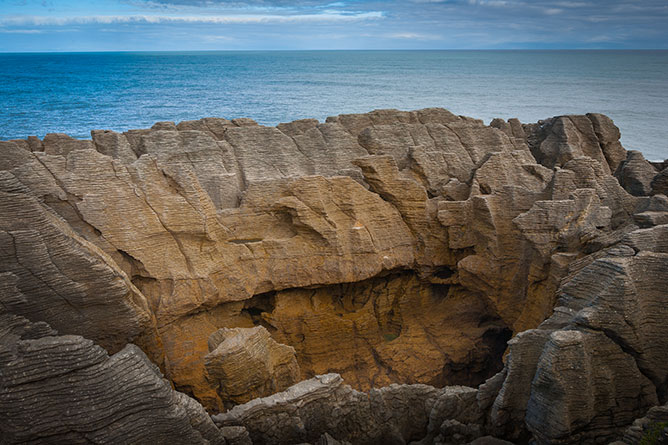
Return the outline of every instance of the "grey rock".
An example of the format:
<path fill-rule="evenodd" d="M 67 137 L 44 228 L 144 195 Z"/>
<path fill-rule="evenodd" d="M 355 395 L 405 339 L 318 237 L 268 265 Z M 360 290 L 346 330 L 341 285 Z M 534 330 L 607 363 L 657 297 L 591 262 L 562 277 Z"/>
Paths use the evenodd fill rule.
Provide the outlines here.
<path fill-rule="evenodd" d="M 625 430 L 622 440 L 618 444 L 635 445 L 639 444 L 644 437 L 651 435 L 656 435 L 658 439 L 664 439 L 656 443 L 664 443 L 668 436 L 665 430 L 665 425 L 668 424 L 668 405 L 654 406 L 642 417 L 635 420 L 631 426 Z"/>
<path fill-rule="evenodd" d="M 145 298 L 118 267 L 114 261 L 97 247 L 78 236 L 69 226 L 35 198 L 26 187 L 7 171 L 0 171 L 0 244 L 0 270 L 4 272 L 4 281 L 11 283 L 16 291 L 0 294 L 0 302 L 5 309 L 34 321 L 45 321 L 60 332 L 82 335 L 94 340 L 112 352 L 116 352 L 133 340 L 149 347 L 155 342 L 157 335 L 154 317 Z M 159 362 L 159 354 L 153 357 Z"/>
<path fill-rule="evenodd" d="M 496 438 L 492 436 L 486 436 L 475 439 L 468 445 L 513 445 L 513 443 L 500 439 Z"/>
<path fill-rule="evenodd" d="M 125 135 L 111 131 L 105 130 L 93 130 L 91 133 L 92 140 L 96 150 L 101 153 L 123 161 L 125 163 L 132 163 L 137 159 L 137 155 L 133 150 Z"/>
<path fill-rule="evenodd" d="M 603 168 L 606 173 L 610 174 L 611 168 L 604 154 L 592 121 L 588 116 L 576 115 L 554 117 L 539 124 L 524 125 L 524 130 L 527 135 L 527 141 L 536 160 L 541 164 L 549 168 L 564 166 L 569 161 L 583 156 L 596 160 Z"/>
<path fill-rule="evenodd" d="M 491 411 L 490 428 L 495 435 L 513 439 L 526 438 L 527 432 L 522 430 L 522 417 L 536 442 L 541 444 L 572 443 L 618 438 L 626 425 L 666 396 L 668 370 L 665 358 L 667 331 L 663 321 L 667 314 L 663 303 L 668 269 L 668 256 L 664 252 L 665 225 L 648 229 L 637 229 L 626 234 L 621 243 L 631 250 L 619 256 L 617 247 L 605 248 L 603 256 L 595 252 L 593 261 L 579 261 L 572 264 L 573 271 L 562 282 L 554 314 L 536 330 L 523 333 L 511 341 L 510 352 L 506 363 L 504 383 Z"/>
<path fill-rule="evenodd" d="M 591 121 L 595 132 L 604 155 L 613 174 L 616 172 L 620 164 L 625 160 L 627 155 L 619 140 L 621 136 L 619 129 L 614 124 L 611 118 L 604 115 L 596 113 L 590 113 L 586 115 Z"/>
<path fill-rule="evenodd" d="M 136 343 L 164 368 L 175 385 L 198 396 L 213 411 L 221 410 L 219 365 L 206 370 L 205 355 L 215 353 L 221 342 L 207 349 L 207 337 L 221 327 L 261 322 L 271 326 L 271 304 L 262 307 L 262 315 L 244 313 L 245 301 L 285 289 L 340 285 L 408 269 L 424 283 L 448 289 L 443 301 L 461 300 L 483 312 L 461 336 L 467 342 L 434 351 L 429 370 L 415 372 L 441 384 L 450 373 L 439 357 L 469 351 L 492 351 L 493 361 L 465 371 L 482 380 L 500 368 L 506 338 L 515 333 L 502 370 L 478 389 L 397 385 L 362 393 L 348 388 L 338 378 L 325 376 L 296 385 L 281 394 L 249 402 L 216 417 L 229 442 L 341 441 L 383 443 L 468 441 L 487 433 L 510 440 L 559 443 L 618 438 L 626 425 L 666 397 L 664 308 L 668 204 L 656 166 L 620 146 L 618 129 L 605 115 L 561 116 L 534 124 L 495 120 L 489 125 L 438 108 L 414 111 L 380 110 L 364 114 L 334 116 L 323 123 L 308 119 L 266 128 L 249 119 L 202 119 L 125 132 L 92 131 L 92 141 L 81 141 L 59 134 L 0 144 L 0 297 L 3 308 L 32 320 L 21 340 L 52 348 L 67 376 L 79 372 L 75 367 L 89 359 L 94 366 L 137 355 L 127 343 Z M 202 436 L 217 436 L 205 413 L 190 399 L 172 393 L 161 406 L 179 406 L 188 424 Z M 405 351 L 388 342 L 382 354 L 368 359 L 379 366 L 431 347 L 432 339 L 424 338 Z M 26 366 L 25 374 L 53 379 L 53 367 Z M 53 332 L 49 325 L 62 334 L 81 335 L 115 354 L 109 358 L 102 348 Z M 115 374 L 96 374 L 108 383 Z M 27 348 L 26 363 L 36 359 Z M 195 437 L 187 427 L 182 437 Z"/>
<path fill-rule="evenodd" d="M 174 131 L 177 129 L 175 123 L 170 121 L 163 121 L 161 122 L 157 122 L 150 128 L 153 130 L 163 130 Z"/>
<path fill-rule="evenodd" d="M 340 441 L 348 441 L 354 443 L 404 443 L 422 438 L 429 422 L 429 415 L 441 391 L 425 385 L 394 385 L 384 388 L 372 390 L 369 394 L 358 392 L 343 384 L 341 377 L 336 374 L 328 374 L 295 384 L 286 391 L 265 398 L 255 399 L 243 405 L 239 405 L 227 412 L 214 416 L 213 420 L 219 427 L 242 426 L 247 429 L 254 444 L 314 442 L 326 433 Z"/>
<path fill-rule="evenodd" d="M 199 403 L 183 394 L 175 392 L 156 367 L 139 348 L 131 344 L 111 356 L 102 348 L 81 336 L 59 335 L 43 323 L 32 324 L 24 318 L 11 315 L 2 310 L 0 314 L 0 431 L 0 441 L 5 444 L 36 443 L 102 444 L 139 443 L 226 444 L 225 439 Z"/>
<path fill-rule="evenodd" d="M 668 167 L 659 172 L 652 180 L 650 184 L 652 194 L 659 194 L 668 195 Z"/>
<path fill-rule="evenodd" d="M 246 428 L 239 426 L 232 426 L 228 427 L 219 428 L 226 441 L 228 445 L 251 445 L 253 444 L 250 438 L 250 436 Z"/>
<path fill-rule="evenodd" d="M 631 194 L 635 196 L 646 196 L 652 194 L 652 182 L 659 172 L 647 161 L 640 152 L 632 150 L 627 152 L 627 157 L 620 165 L 616 175 L 621 185 Z"/>

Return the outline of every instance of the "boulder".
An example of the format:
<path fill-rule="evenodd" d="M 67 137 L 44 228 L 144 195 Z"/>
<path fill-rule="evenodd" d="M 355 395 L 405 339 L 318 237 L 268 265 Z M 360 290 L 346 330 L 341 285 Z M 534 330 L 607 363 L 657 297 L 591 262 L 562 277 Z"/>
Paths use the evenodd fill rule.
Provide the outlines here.
<path fill-rule="evenodd" d="M 221 329 L 210 335 L 208 343 L 210 352 L 205 357 L 205 366 L 209 379 L 217 385 L 217 391 L 224 403 L 245 403 L 255 398 L 267 396 L 286 389 L 299 381 L 300 374 L 294 348 L 275 342 L 263 326 L 250 328 Z"/>

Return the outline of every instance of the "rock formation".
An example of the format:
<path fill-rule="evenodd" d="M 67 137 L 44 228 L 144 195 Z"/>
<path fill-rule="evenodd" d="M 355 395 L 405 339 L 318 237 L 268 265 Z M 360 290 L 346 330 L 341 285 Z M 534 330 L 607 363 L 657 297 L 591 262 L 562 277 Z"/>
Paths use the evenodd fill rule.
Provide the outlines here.
<path fill-rule="evenodd" d="M 137 346 L 130 344 L 110 357 L 103 348 L 80 336 L 72 335 L 60 335 L 44 322 L 33 323 L 22 317 L 9 314 L 2 309 L 0 316 L 0 442 L 4 444 L 33 443 L 59 443 L 78 444 L 101 443 L 189 443 L 226 444 L 223 433 L 215 426 L 201 405 L 189 397 L 173 390 L 157 368 Z M 4 294 L 20 298 L 20 291 L 12 286 L 0 288 Z"/>
<path fill-rule="evenodd" d="M 269 395 L 286 389 L 299 381 L 299 368 L 296 360 L 294 348 L 274 342 L 264 327 L 258 326 L 254 328 L 239 328 L 231 329 L 223 328 L 213 333 L 209 338 L 209 347 L 210 353 L 205 356 L 205 365 L 209 377 L 218 382 L 218 392 L 222 400 L 234 403 L 243 403 L 255 398 Z"/>
<path fill-rule="evenodd" d="M 183 442 L 437 443 L 491 443 L 502 439 L 550 444 L 622 439 L 626 427 L 668 398 L 668 375 L 665 283 L 668 278 L 668 203 L 665 172 L 620 145 L 618 128 L 604 115 L 562 116 L 531 124 L 496 119 L 489 125 L 438 108 L 408 112 L 385 110 L 263 127 L 248 119 L 206 119 L 178 123 L 161 122 L 148 129 L 118 133 L 95 129 L 89 142 L 57 134 L 0 143 L 0 282 L 3 317 L 30 333 L 6 333 L 0 339 L 0 401 L 10 400 L 6 414 L 0 412 L 0 438 L 9 442 L 62 440 L 110 442 L 155 437 L 183 438 Z M 57 410 L 60 390 L 79 396 L 61 403 L 85 407 L 96 395 L 164 419 L 148 426 L 130 418 L 97 420 L 98 410 L 70 422 Z M 56 390 L 46 405 L 59 416 L 31 424 L 34 406 L 20 398 L 38 392 L 53 379 Z M 136 381 L 126 381 L 113 370 L 127 362 L 136 370 Z M 21 383 L 13 373 L 30 368 L 46 377 Z M 133 392 L 158 391 L 144 404 Z M 215 428 L 201 406 L 217 416 Z"/>

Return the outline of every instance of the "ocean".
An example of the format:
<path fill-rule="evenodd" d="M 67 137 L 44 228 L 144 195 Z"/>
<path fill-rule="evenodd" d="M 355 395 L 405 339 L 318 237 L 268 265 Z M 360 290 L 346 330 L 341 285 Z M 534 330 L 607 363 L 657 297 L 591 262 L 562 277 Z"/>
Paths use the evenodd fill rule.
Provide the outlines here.
<path fill-rule="evenodd" d="M 89 138 L 91 129 L 123 130 L 149 127 L 156 121 L 181 121 L 213 116 L 230 118 L 251 117 L 265 126 L 305 118 L 325 119 L 329 115 L 363 112 L 384 108 L 408 110 L 429 107 L 443 107 L 455 113 L 483 119 L 487 124 L 494 117 L 517 118 L 526 123 L 560 114 L 597 112 L 609 115 L 620 128 L 624 148 L 639 150 L 650 160 L 668 159 L 668 51 L 304 51 L 105 53 L 52 53 L 0 54 L 0 139 L 10 139 L 59 132 L 80 138 Z"/>

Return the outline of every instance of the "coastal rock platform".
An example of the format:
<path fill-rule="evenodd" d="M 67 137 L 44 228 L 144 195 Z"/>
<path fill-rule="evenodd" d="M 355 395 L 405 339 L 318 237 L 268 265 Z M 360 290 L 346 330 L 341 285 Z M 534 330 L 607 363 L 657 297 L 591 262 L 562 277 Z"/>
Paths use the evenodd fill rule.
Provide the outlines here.
<path fill-rule="evenodd" d="M 384 110 L 331 117 L 323 123 L 308 119 L 266 128 L 249 119 L 208 118 L 119 133 L 95 129 L 87 142 L 59 134 L 0 142 L 0 443 L 314 443 L 443 443 L 637 443 L 662 424 L 668 401 L 668 202 L 666 191 L 667 168 L 621 146 L 618 127 L 604 114 L 560 116 L 529 124 L 495 119 L 490 124 L 435 108 L 415 111 Z"/>

